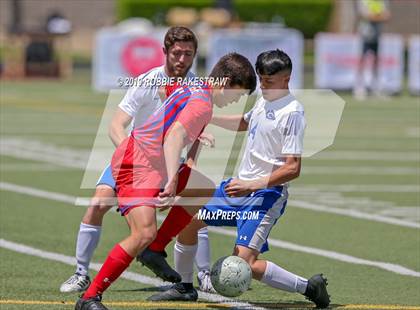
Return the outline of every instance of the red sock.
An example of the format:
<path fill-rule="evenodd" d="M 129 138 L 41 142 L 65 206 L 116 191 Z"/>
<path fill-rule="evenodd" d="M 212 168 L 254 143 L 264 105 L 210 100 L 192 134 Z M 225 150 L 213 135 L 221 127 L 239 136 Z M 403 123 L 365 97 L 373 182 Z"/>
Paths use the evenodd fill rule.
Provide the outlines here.
<path fill-rule="evenodd" d="M 156 238 L 149 246 L 151 250 L 160 252 L 164 250 L 166 246 L 170 243 L 172 239 L 176 236 L 191 222 L 192 216 L 180 206 L 173 206 L 165 219 L 159 229 Z"/>
<path fill-rule="evenodd" d="M 119 244 L 116 244 L 109 254 L 103 265 L 86 292 L 84 293 L 83 298 L 86 299 L 94 297 L 97 295 L 101 295 L 111 284 L 114 281 L 118 278 L 125 269 L 127 269 L 133 259 Z"/>

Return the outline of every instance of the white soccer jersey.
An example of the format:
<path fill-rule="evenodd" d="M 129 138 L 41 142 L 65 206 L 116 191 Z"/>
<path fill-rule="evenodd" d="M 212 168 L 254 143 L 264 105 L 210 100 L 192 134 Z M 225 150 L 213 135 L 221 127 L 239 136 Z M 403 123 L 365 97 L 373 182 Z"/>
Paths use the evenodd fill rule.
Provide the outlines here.
<path fill-rule="evenodd" d="M 152 114 L 163 104 L 158 92 L 160 86 L 145 86 L 140 84 L 137 86 L 131 87 L 127 92 L 119 105 L 121 109 L 133 118 L 133 128 L 137 127 L 145 122 L 151 114 Z M 140 75 L 137 79 L 137 81 L 142 81 L 149 80 L 147 81 L 169 79 L 164 69 L 164 66 L 160 66 L 152 69 L 146 73 Z M 186 77 L 188 78 L 196 76 L 192 73 L 188 72 Z"/>
<path fill-rule="evenodd" d="M 261 97 L 256 103 L 252 110 L 244 115 L 244 119 L 249 123 L 248 130 L 248 138 L 243 158 L 239 170 L 239 179 L 252 180 L 271 175 L 272 171 L 285 163 L 285 155 L 302 155 L 304 130 L 306 125 L 303 106 L 290 94 L 286 96 L 271 102 L 265 100 Z"/>

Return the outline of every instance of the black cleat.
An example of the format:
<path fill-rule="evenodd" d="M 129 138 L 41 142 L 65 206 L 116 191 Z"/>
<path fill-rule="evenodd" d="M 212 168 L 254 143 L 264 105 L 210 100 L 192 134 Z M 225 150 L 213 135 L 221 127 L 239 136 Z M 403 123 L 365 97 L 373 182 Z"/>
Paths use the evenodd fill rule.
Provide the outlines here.
<path fill-rule="evenodd" d="M 75 310 L 108 310 L 108 308 L 104 306 L 101 302 L 101 296 L 97 296 L 92 298 L 87 299 L 79 298 L 75 306 Z"/>
<path fill-rule="evenodd" d="M 198 298 L 198 294 L 195 288 L 191 286 L 192 287 L 185 286 L 185 284 L 183 283 L 176 283 L 168 290 L 153 295 L 147 298 L 148 301 L 197 301 Z"/>
<path fill-rule="evenodd" d="M 147 248 L 143 252 L 138 255 L 136 259 L 156 274 L 160 278 L 165 281 L 176 283 L 181 282 L 181 277 L 167 262 L 165 258 L 167 257 L 166 252 L 159 252 L 153 251 Z"/>
<path fill-rule="evenodd" d="M 311 277 L 308 281 L 306 292 L 304 294 L 307 299 L 315 303 L 317 308 L 328 308 L 330 301 L 330 297 L 328 294 L 326 286 L 328 285 L 327 280 L 322 274 L 318 274 Z"/>

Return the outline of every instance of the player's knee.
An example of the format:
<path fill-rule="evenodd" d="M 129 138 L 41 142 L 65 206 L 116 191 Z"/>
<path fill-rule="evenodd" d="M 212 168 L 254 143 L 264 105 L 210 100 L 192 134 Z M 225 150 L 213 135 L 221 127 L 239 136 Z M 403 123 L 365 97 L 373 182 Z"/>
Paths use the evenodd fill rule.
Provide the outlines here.
<path fill-rule="evenodd" d="M 145 244 L 148 245 L 152 243 L 155 239 L 157 235 L 157 230 L 155 229 L 147 229 L 143 234 L 143 239 Z"/>
<path fill-rule="evenodd" d="M 149 229 L 144 229 L 140 231 L 136 232 L 133 232 L 132 235 L 136 240 L 136 243 L 139 248 L 143 248 L 146 247 L 152 243 L 156 237 L 157 233 L 157 232 L 156 228 L 147 228 Z"/>
<path fill-rule="evenodd" d="M 89 208 L 91 208 L 92 212 L 96 214 L 104 214 L 113 206 L 109 203 L 109 199 L 106 199 L 102 197 L 93 197 L 91 200 Z"/>

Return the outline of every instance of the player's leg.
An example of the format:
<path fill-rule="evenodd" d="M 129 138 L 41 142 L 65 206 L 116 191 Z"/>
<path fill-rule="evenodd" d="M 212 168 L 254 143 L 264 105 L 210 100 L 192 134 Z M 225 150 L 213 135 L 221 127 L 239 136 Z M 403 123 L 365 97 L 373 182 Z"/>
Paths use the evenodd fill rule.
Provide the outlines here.
<path fill-rule="evenodd" d="M 194 214 L 199 210 L 201 206 L 173 206 L 158 231 L 157 237 L 147 249 L 137 256 L 137 260 L 150 269 L 159 277 L 166 281 L 176 283 L 182 280 L 179 274 L 172 269 L 166 261 L 166 256 L 165 248 L 172 240 L 176 236 L 189 224 Z M 185 165 L 180 168 L 179 177 L 178 192 L 181 192 L 180 196 L 195 197 L 201 196 L 206 197 L 212 196 L 214 189 L 214 185 L 212 181 L 200 173 L 194 170 L 182 169 Z M 194 189 L 188 191 L 188 184 L 194 184 Z"/>
<path fill-rule="evenodd" d="M 202 204 L 199 206 L 193 206 L 189 205 L 184 207 L 172 207 L 170 211 L 159 229 L 157 237 L 149 247 L 153 251 L 158 252 L 162 252 L 171 241 L 176 236 L 188 225 L 192 218 L 198 211 Z M 185 198 L 206 197 L 211 197 L 213 194 L 215 186 L 211 180 L 199 172 L 184 165 L 182 165 L 179 171 L 179 182 L 177 191 L 180 193 L 179 195 Z"/>
<path fill-rule="evenodd" d="M 362 48 L 362 52 L 359 61 L 358 59 L 358 63 L 356 75 L 354 82 L 353 89 L 353 95 L 356 99 L 361 101 L 365 100 L 367 95 L 367 91 L 365 83 L 365 76 L 364 74 L 366 66 L 367 58 L 369 50 L 369 43 L 367 42 L 363 42 Z"/>
<path fill-rule="evenodd" d="M 152 242 L 156 235 L 157 230 L 156 225 L 156 212 L 154 207 L 143 206 L 139 207 L 131 208 L 125 215 L 130 231 L 130 235 L 119 243 L 112 249 L 97 275 L 88 289 L 76 304 L 76 310 L 93 310 L 95 306 L 100 307 L 104 307 L 100 302 L 101 296 L 106 289 L 126 270 L 138 252 L 142 251 Z"/>
<path fill-rule="evenodd" d="M 199 220 L 199 216 L 197 214 L 189 225 L 179 234 L 174 248 L 175 268 L 177 272 L 181 275 L 182 280 L 168 290 L 164 292 L 156 294 L 150 297 L 149 300 L 169 301 L 174 300 L 193 300 L 192 298 L 194 289 L 192 285 L 193 281 L 194 258 L 197 251 L 197 232 L 205 226 L 203 224 L 217 226 L 237 226 L 236 219 L 234 218 L 228 220 L 224 219 L 220 219 L 215 216 L 209 220 L 205 219 L 205 223 Z M 212 200 L 200 210 L 201 214 L 217 214 L 218 211 L 234 211 L 235 208 L 220 202 L 220 198 L 224 197 L 224 182 L 222 182 L 220 186 L 215 190 L 213 196 L 216 200 Z"/>
<path fill-rule="evenodd" d="M 289 292 L 302 294 L 315 303 L 318 308 L 327 308 L 330 302 L 326 287 L 327 283 L 325 278 L 321 275 L 315 275 L 309 279 L 304 278 L 284 269 L 276 264 L 270 261 L 258 259 L 259 251 L 245 247 L 238 244 L 235 248 L 234 254 L 242 258 L 247 261 L 251 268 L 253 278 L 274 288 Z"/>
<path fill-rule="evenodd" d="M 181 282 L 177 283 L 168 290 L 151 296 L 147 299 L 153 301 L 196 301 L 198 297 L 197 292 L 193 286 L 194 260 L 197 250 L 197 232 L 206 225 L 195 217 L 182 231 L 178 236 L 177 240 L 174 247 L 174 255 L 175 269 L 181 277 Z"/>
<path fill-rule="evenodd" d="M 252 207 L 247 210 L 249 212 L 259 212 L 251 219 L 248 218 L 238 221 L 238 233 L 234 254 L 244 259 L 250 265 L 254 279 L 258 280 L 272 287 L 289 292 L 295 292 L 303 294 L 309 299 L 316 303 L 317 306 L 323 308 L 328 306 L 329 302 L 329 297 L 326 288 L 326 280 L 320 275 L 315 275 L 309 280 L 286 270 L 272 262 L 264 260 L 258 259 L 259 254 L 269 250 L 267 240 L 270 232 L 273 227 L 285 210 L 287 198 L 287 192 L 282 189 L 280 197 L 273 201 L 273 197 L 266 196 L 261 206 L 257 208 Z"/>
<path fill-rule="evenodd" d="M 197 279 L 199 285 L 199 289 L 204 292 L 215 293 L 215 291 L 211 283 L 210 276 L 211 262 L 210 245 L 207 226 L 198 230 L 198 235 L 197 252 L 195 258 L 195 264 L 198 270 Z"/>
<path fill-rule="evenodd" d="M 90 279 L 88 274 L 88 270 L 91 259 L 100 239 L 103 216 L 115 204 L 115 193 L 114 189 L 115 185 L 115 181 L 112 177 L 109 165 L 104 171 L 98 181 L 94 196 L 91 200 L 90 204 L 85 213 L 79 228 L 76 245 L 76 259 L 77 263 L 75 272 L 69 279 L 62 283 L 60 287 L 60 292 L 74 292 L 83 291 L 90 285 Z"/>

